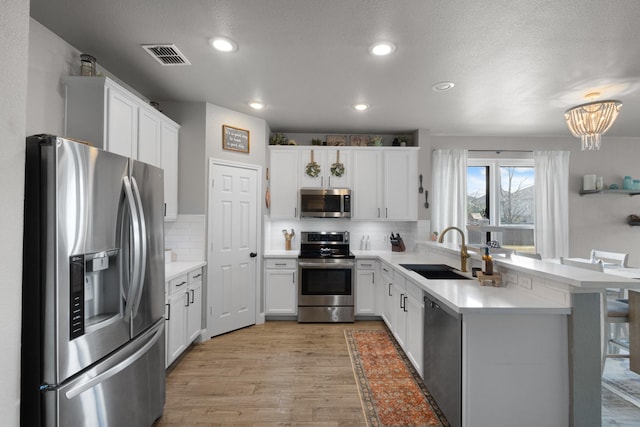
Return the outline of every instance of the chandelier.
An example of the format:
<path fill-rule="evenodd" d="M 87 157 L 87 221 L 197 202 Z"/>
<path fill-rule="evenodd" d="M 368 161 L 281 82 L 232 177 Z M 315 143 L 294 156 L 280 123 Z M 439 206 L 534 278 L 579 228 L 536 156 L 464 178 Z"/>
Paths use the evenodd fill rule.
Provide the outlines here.
<path fill-rule="evenodd" d="M 616 119 L 622 105 L 622 102 L 615 100 L 599 101 L 591 102 L 573 107 L 564 112 L 565 118 L 570 131 L 576 137 L 581 138 L 581 146 L 582 150 L 599 150 L 601 146 L 601 135 L 608 130 Z"/>

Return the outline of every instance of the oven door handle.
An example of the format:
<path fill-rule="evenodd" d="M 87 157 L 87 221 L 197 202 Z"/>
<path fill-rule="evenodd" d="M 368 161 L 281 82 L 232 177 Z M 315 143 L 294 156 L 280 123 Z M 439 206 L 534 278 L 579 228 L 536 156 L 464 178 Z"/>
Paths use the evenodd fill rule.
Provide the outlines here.
<path fill-rule="evenodd" d="M 307 262 L 300 262 L 299 260 L 298 265 L 300 267 L 312 268 L 331 269 L 338 269 L 351 268 L 355 266 L 355 262 L 341 262 L 337 263 Z"/>

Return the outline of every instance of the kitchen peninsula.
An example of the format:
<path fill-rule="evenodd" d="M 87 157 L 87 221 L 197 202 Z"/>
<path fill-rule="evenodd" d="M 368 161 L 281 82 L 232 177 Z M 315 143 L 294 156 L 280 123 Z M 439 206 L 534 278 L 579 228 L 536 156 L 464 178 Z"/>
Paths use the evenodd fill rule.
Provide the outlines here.
<path fill-rule="evenodd" d="M 427 243 L 416 244 L 416 253 L 379 253 L 378 260 L 394 270 L 394 278 L 399 277 L 412 282 L 462 317 L 462 426 L 472 425 L 483 420 L 492 425 L 514 425 L 525 420 L 537 421 L 538 425 L 600 426 L 601 417 L 601 340 L 600 297 L 606 287 L 640 289 L 640 281 L 523 257 L 494 258 L 498 270 L 502 274 L 503 287 L 481 286 L 474 280 L 428 280 L 400 266 L 406 263 L 444 263 L 458 268 L 461 264 L 458 245 Z M 472 252 L 470 268 L 479 265 L 480 255 Z"/>
<path fill-rule="evenodd" d="M 401 266 L 405 264 L 445 264 L 457 268 L 461 267 L 458 245 L 423 242 L 416 244 L 414 252 L 364 251 L 353 250 L 358 265 L 367 262 L 375 273 L 357 270 L 355 283 L 356 316 L 368 313 L 381 316 L 419 373 L 427 375 L 435 369 L 424 365 L 434 353 L 453 359 L 450 349 L 432 341 L 425 319 L 433 302 L 459 320 L 461 351 L 458 371 L 461 399 L 460 426 L 491 425 L 495 426 L 540 425 L 600 426 L 601 417 L 601 348 L 600 297 L 605 287 L 640 288 L 640 281 L 523 257 L 494 257 L 496 268 L 502 275 L 502 287 L 482 286 L 466 272 L 469 280 L 430 280 Z M 289 284 L 295 276 L 295 251 L 272 251 L 264 256 L 275 264 L 290 258 Z M 480 255 L 471 251 L 468 270 L 480 265 Z M 455 371 L 445 382 L 455 382 Z M 296 314 L 293 305 L 287 313 Z M 454 418 L 444 410 L 448 418 Z"/>

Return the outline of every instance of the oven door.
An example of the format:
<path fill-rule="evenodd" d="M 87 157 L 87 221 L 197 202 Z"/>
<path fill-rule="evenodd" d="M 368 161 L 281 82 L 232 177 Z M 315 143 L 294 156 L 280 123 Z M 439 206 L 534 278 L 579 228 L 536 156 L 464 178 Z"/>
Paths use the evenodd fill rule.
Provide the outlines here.
<path fill-rule="evenodd" d="M 334 259 L 328 258 L 326 259 L 300 259 L 298 263 L 299 276 L 298 297 L 298 306 L 354 306 L 354 300 L 353 286 L 354 264 L 354 260 Z"/>

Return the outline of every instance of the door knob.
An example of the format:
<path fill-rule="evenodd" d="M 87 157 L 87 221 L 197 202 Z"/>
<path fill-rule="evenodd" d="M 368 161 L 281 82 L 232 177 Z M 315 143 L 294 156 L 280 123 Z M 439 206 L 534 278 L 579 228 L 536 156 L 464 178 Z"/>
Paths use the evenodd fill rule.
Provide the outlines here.
<path fill-rule="evenodd" d="M 257 255 L 257 253 L 253 252 L 251 252 L 250 255 L 251 258 L 255 258 Z"/>

